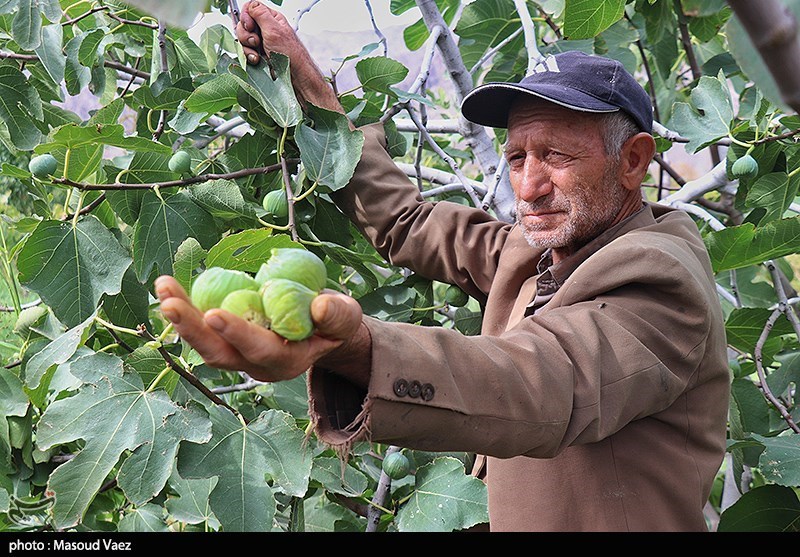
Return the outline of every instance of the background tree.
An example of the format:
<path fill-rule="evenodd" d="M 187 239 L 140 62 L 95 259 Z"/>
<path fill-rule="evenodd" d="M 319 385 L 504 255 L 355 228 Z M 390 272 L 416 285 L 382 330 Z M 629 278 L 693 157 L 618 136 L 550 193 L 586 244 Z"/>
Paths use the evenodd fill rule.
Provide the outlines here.
<path fill-rule="evenodd" d="M 187 530 L 377 531 L 451 531 L 487 521 L 485 486 L 467 474 L 473 454 L 430 453 L 362 442 L 344 459 L 316 441 L 308 420 L 304 378 L 272 385 L 208 367 L 161 316 L 151 290 L 155 276 L 172 273 L 187 289 L 200 271 L 216 265 L 255 274 L 275 247 L 304 247 L 325 260 L 329 286 L 357 297 L 367 315 L 478 334 L 482 314 L 476 301 L 383 260 L 332 203 L 329 194 L 347 185 L 364 140 L 341 116 L 310 106 L 304 113 L 292 91 L 286 57 L 272 55 L 270 65 L 248 66 L 231 31 L 240 9 L 235 1 L 204 2 L 10 0 L 0 3 L 0 140 L 8 153 L 1 165 L 3 217 L 0 227 L 0 274 L 6 287 L 0 294 L 0 408 L 0 530 L 178 531 Z M 727 324 L 732 386 L 728 452 L 705 511 L 711 530 L 794 530 L 800 513 L 796 387 L 800 365 L 796 255 L 800 248 L 798 119 L 793 89 L 799 1 L 765 2 L 761 17 L 743 26 L 723 0 L 391 0 L 395 15 L 416 9 L 420 19 L 405 28 L 403 60 L 388 52 L 386 37 L 374 20 L 374 40 L 340 56 L 330 79 L 355 124 L 385 123 L 393 157 L 427 199 L 472 205 L 510 222 L 514 205 L 501 152 L 504 131 L 473 125 L 459 116 L 459 101 L 473 86 L 491 80 L 518 80 L 545 54 L 574 49 L 612 56 L 638 77 L 654 100 L 658 153 L 644 186 L 648 199 L 683 209 L 695 219 L 711 254 Z M 210 25 L 195 39 L 186 30 L 201 12 L 226 15 L 230 23 Z M 88 90 L 98 102 L 87 117 L 67 108 L 65 101 Z M 270 214 L 262 202 L 273 191 L 286 196 L 286 216 Z M 382 469 L 383 459 L 397 451 L 409 459 L 409 475 L 397 463 Z M 45 154 L 55 158 L 55 170 L 48 173 L 27 161 Z M 175 151 L 190 155 L 189 171 L 169 165 Z M 345 71 L 353 71 L 359 84 L 344 90 L 340 83 Z M 435 63 L 450 81 L 433 87 Z M 760 39 L 778 27 L 784 44 Z M 295 15 L 295 22 L 324 1 L 315 0 Z M 372 13 L 371 0 L 352 3 Z"/>

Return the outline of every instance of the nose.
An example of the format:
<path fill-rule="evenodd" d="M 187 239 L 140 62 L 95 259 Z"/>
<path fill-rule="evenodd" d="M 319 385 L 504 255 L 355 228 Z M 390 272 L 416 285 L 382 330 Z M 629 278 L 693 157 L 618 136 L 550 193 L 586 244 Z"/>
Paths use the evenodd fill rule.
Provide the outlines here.
<path fill-rule="evenodd" d="M 552 191 L 553 187 L 550 173 L 544 164 L 534 157 L 529 155 L 525 158 L 525 162 L 521 169 L 510 176 L 512 185 L 518 198 L 527 202 L 533 202 L 542 197 L 546 196 Z"/>

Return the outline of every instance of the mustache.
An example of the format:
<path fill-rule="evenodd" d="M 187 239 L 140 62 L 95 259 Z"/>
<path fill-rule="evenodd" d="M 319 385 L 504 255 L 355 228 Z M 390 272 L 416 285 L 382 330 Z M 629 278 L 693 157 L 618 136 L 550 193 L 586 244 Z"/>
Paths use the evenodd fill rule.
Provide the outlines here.
<path fill-rule="evenodd" d="M 548 212 L 559 211 L 568 211 L 570 207 L 569 201 L 563 199 L 559 200 L 554 198 L 550 198 L 544 197 L 531 202 L 517 199 L 516 204 L 517 215 L 544 211 Z"/>

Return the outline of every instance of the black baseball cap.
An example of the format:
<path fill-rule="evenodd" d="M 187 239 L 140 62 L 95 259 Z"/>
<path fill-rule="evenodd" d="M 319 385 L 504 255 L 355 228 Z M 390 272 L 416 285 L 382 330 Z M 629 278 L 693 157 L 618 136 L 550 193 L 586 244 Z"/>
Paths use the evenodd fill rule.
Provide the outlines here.
<path fill-rule="evenodd" d="M 498 128 L 506 128 L 508 124 L 508 113 L 514 99 L 521 94 L 529 94 L 578 111 L 600 113 L 624 111 L 633 119 L 642 131 L 652 134 L 653 120 L 653 110 L 649 95 L 630 73 L 618 61 L 598 55 L 592 55 L 579 51 L 568 51 L 548 56 L 536 65 L 532 72 L 517 83 L 493 82 L 480 85 L 466 95 L 462 102 L 461 109 L 465 118 L 478 124 Z"/>

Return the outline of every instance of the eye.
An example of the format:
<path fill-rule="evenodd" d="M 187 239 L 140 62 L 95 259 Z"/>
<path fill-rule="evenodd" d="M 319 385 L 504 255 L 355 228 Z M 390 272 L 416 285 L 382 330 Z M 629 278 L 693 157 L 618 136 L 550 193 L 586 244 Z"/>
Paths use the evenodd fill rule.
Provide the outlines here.
<path fill-rule="evenodd" d="M 523 162 L 525 157 L 524 152 L 515 151 L 513 152 L 508 152 L 505 156 L 507 161 L 510 166 L 517 166 Z"/>

